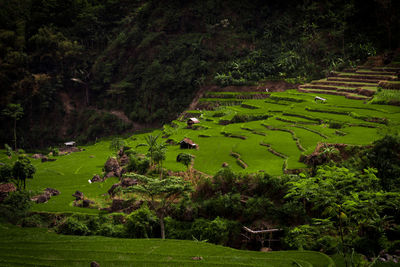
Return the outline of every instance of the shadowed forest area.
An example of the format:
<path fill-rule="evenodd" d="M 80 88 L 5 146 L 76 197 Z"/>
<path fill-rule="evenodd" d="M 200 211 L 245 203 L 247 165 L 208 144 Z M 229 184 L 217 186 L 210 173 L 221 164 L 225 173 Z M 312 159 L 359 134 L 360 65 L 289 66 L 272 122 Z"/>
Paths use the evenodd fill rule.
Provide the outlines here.
<path fill-rule="evenodd" d="M 347 66 L 356 66 L 367 57 L 387 52 L 386 60 L 390 61 L 390 52 L 399 45 L 399 2 L 386 0 L 350 1 L 251 1 L 134 1 L 118 0 L 96 1 L 74 1 L 17 0 L 0 2 L 0 81 L 2 85 L 1 111 L 10 103 L 20 104 L 23 110 L 16 127 L 18 142 L 22 148 L 46 147 L 72 137 L 82 142 L 93 141 L 102 136 L 124 132 L 137 128 L 159 126 L 172 120 L 187 107 L 200 88 L 215 84 L 223 86 L 230 85 L 251 85 L 266 79 L 283 79 L 291 83 L 300 83 L 325 76 L 329 72 Z M 1 119 L 0 143 L 12 143 L 14 137 L 7 129 L 13 126 L 14 121 L 3 115 Z M 125 113 L 125 121 L 111 112 L 116 110 Z"/>

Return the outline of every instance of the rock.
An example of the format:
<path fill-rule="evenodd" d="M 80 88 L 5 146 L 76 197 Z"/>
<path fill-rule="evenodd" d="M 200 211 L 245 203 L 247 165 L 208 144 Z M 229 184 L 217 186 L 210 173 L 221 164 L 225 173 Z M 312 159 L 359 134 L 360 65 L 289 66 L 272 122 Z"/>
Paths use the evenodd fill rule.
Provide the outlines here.
<path fill-rule="evenodd" d="M 50 195 L 51 196 L 56 196 L 60 194 L 61 193 L 57 190 L 52 188 L 47 188 L 43 191 L 46 193 Z"/>
<path fill-rule="evenodd" d="M 85 198 L 82 202 L 82 207 L 86 207 L 84 208 L 90 207 L 90 204 L 94 204 L 94 202 L 90 200 L 86 199 Z"/>
<path fill-rule="evenodd" d="M 259 250 L 262 252 L 268 252 L 272 251 L 272 249 L 268 247 L 263 247 Z"/>
<path fill-rule="evenodd" d="M 93 155 L 88 156 L 91 158 L 92 158 L 96 157 Z"/>
<path fill-rule="evenodd" d="M 115 189 L 120 186 L 120 183 L 115 183 L 117 184 L 113 184 L 111 188 L 108 190 L 108 194 L 112 196 L 114 196 L 116 194 Z"/>
<path fill-rule="evenodd" d="M 223 162 L 222 167 L 228 167 L 229 165 L 227 162 Z"/>
<path fill-rule="evenodd" d="M 90 263 L 90 267 L 100 267 L 100 264 L 95 261 L 93 261 Z"/>
<path fill-rule="evenodd" d="M 114 172 L 112 171 L 110 172 L 108 172 L 104 177 L 105 179 L 116 176 Z"/>
<path fill-rule="evenodd" d="M 13 192 L 17 190 L 13 183 L 8 183 L 6 184 L 0 184 L 0 203 L 3 202 L 6 197 L 7 197 L 10 192 Z"/>
<path fill-rule="evenodd" d="M 35 159 L 40 159 L 45 156 L 41 154 L 33 154 L 31 157 Z"/>
<path fill-rule="evenodd" d="M 118 162 L 116 158 L 112 158 L 112 157 L 108 159 L 104 166 L 105 172 L 116 172 L 120 167 Z"/>
<path fill-rule="evenodd" d="M 44 156 L 42 157 L 41 158 L 41 162 L 44 162 L 48 161 L 48 157 Z"/>
<path fill-rule="evenodd" d="M 76 200 L 82 200 L 84 198 L 84 194 L 81 192 L 77 190 L 72 196 L 76 197 Z"/>
<path fill-rule="evenodd" d="M 121 166 L 125 166 L 128 165 L 130 161 L 129 157 L 125 154 L 121 156 L 120 159 L 120 164 Z"/>
<path fill-rule="evenodd" d="M 114 212 L 123 210 L 125 207 L 124 203 L 125 201 L 126 200 L 118 199 L 113 199 L 110 209 L 111 209 L 111 212 Z"/>
<path fill-rule="evenodd" d="M 117 177 L 121 177 L 122 172 L 122 168 L 118 168 L 118 169 L 114 171 L 114 175 Z"/>
<path fill-rule="evenodd" d="M 96 174 L 96 176 L 95 174 L 91 180 L 92 184 L 94 182 L 101 182 L 104 180 L 99 176 L 101 175 Z"/>
<path fill-rule="evenodd" d="M 195 256 L 197 257 L 192 257 L 192 260 L 203 260 L 203 257 L 199 256 Z"/>
<path fill-rule="evenodd" d="M 137 179 L 128 178 L 124 178 L 121 183 L 121 186 L 125 188 L 125 187 L 129 187 L 135 185 L 137 185 L 138 181 L 137 183 Z"/>
<path fill-rule="evenodd" d="M 37 195 L 36 202 L 37 203 L 44 203 L 48 201 L 50 199 L 51 195 L 49 194 L 43 194 L 38 196 Z"/>

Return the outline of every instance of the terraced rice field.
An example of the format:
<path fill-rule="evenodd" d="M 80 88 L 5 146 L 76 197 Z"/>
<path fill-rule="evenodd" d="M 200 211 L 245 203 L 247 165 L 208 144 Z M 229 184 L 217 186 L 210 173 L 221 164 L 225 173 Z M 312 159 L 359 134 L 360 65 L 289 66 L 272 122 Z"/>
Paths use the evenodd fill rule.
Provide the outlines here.
<path fill-rule="evenodd" d="M 0 266 L 90 266 L 91 261 L 96 261 L 102 266 L 276 266 L 328 267 L 335 266 L 331 258 L 321 253 L 308 251 L 280 251 L 266 253 L 238 250 L 202 242 L 178 240 L 138 239 L 122 239 L 97 236 L 65 236 L 47 232 L 47 229 L 29 228 L 20 228 L 12 225 L 0 224 Z"/>
<path fill-rule="evenodd" d="M 352 145 L 367 145 L 389 133 L 400 132 L 400 106 L 372 104 L 371 97 L 356 95 L 363 99 L 352 99 L 345 95 L 331 94 L 331 91 L 321 90 L 315 92 L 304 85 L 298 90 L 290 90 L 283 92 L 208 92 L 200 100 L 196 109 L 187 111 L 174 121 L 151 134 L 160 136 L 159 141 L 169 143 L 163 167 L 173 171 L 186 171 L 186 166 L 176 161 L 177 155 L 182 152 L 190 153 L 195 156 L 193 168 L 208 175 L 214 175 L 221 167 L 223 163 L 227 163 L 233 171 L 240 173 L 254 173 L 260 171 L 279 176 L 286 172 L 300 171 L 308 166 L 299 161 L 301 156 L 311 154 L 319 143 L 342 143 Z M 37 169 L 34 179 L 27 181 L 28 189 L 40 191 L 49 186 L 61 191 L 60 195 L 43 204 L 34 205 L 33 209 L 38 211 L 100 213 L 98 209 L 85 209 L 73 206 L 73 193 L 77 190 L 84 192 L 85 196 L 95 201 L 101 208 L 111 201 L 105 193 L 118 178 L 110 178 L 102 183 L 87 183 L 96 174 L 101 174 L 105 161 L 114 153 L 108 149 L 109 141 L 105 140 L 94 145 L 84 147 L 85 151 L 57 157 L 57 161 L 41 163 L 40 160 L 31 159 Z M 136 134 L 126 139 L 126 144 L 139 153 L 146 154 L 148 147 L 144 146 L 146 134 Z M 198 149 L 181 149 L 178 143 L 186 137 L 198 145 Z M 188 128 L 187 119 L 195 116 L 200 122 Z M 0 157 L 0 162 L 9 162 L 3 153 Z M 316 96 L 326 98 L 325 102 L 315 101 Z M 358 70 L 363 75 L 378 75 L 366 73 L 366 70 Z M 371 71 L 382 73 L 382 68 Z M 384 69 L 392 76 L 391 70 Z M 334 125 L 341 129 L 330 128 Z"/>

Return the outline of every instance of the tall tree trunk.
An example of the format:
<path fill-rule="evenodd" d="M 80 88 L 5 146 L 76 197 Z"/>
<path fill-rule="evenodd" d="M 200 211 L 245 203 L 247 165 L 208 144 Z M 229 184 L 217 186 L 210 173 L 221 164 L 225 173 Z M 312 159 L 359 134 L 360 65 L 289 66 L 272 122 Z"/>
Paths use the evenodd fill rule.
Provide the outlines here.
<path fill-rule="evenodd" d="M 16 128 L 16 123 L 17 119 L 15 117 L 14 122 L 14 150 L 17 151 L 17 143 Z"/>
<path fill-rule="evenodd" d="M 160 217 L 160 222 L 161 234 L 161 238 L 164 239 L 165 239 L 165 230 L 164 221 L 164 217 L 162 214 Z"/>

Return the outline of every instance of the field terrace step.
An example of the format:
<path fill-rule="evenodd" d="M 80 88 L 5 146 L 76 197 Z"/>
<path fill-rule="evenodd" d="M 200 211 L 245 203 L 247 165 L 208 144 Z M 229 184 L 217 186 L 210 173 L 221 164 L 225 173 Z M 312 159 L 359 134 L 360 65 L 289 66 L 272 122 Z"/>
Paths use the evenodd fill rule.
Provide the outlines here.
<path fill-rule="evenodd" d="M 352 87 L 358 88 L 362 87 L 376 87 L 378 84 L 357 83 L 353 82 L 347 82 L 341 81 L 343 82 L 335 81 L 324 80 L 320 80 L 318 81 L 314 81 L 310 84 L 317 85 L 328 85 L 333 86 Z"/>
<path fill-rule="evenodd" d="M 351 73 L 337 73 L 333 75 L 337 77 L 351 78 L 360 79 L 379 80 L 397 80 L 397 77 L 392 75 L 375 75 Z"/>
<path fill-rule="evenodd" d="M 363 79 L 359 79 L 343 77 L 328 77 L 327 80 L 330 81 L 348 82 L 352 82 L 369 83 L 373 83 L 377 84 L 381 81 L 379 80 L 375 80 Z"/>
<path fill-rule="evenodd" d="M 307 93 L 324 94 L 335 95 L 344 96 L 349 99 L 362 100 L 367 100 L 371 98 L 369 97 L 352 93 L 335 91 L 333 90 L 327 90 L 313 89 L 299 88 L 298 91 L 300 92 Z"/>
<path fill-rule="evenodd" d="M 321 90 L 338 91 L 344 92 L 357 93 L 359 89 L 360 88 L 351 88 L 341 87 L 343 88 L 331 86 L 321 85 L 306 84 L 304 85 L 299 86 L 299 88 L 306 89 L 317 89 Z"/>
<path fill-rule="evenodd" d="M 396 72 L 383 71 L 379 71 L 363 70 L 358 70 L 354 73 L 358 74 L 367 75 L 383 75 L 387 76 L 385 75 L 395 76 L 396 74 Z"/>
<path fill-rule="evenodd" d="M 400 67 L 377 67 L 370 69 L 374 71 L 376 70 L 377 71 L 381 71 L 385 72 L 385 71 L 389 72 L 400 73 Z"/>

